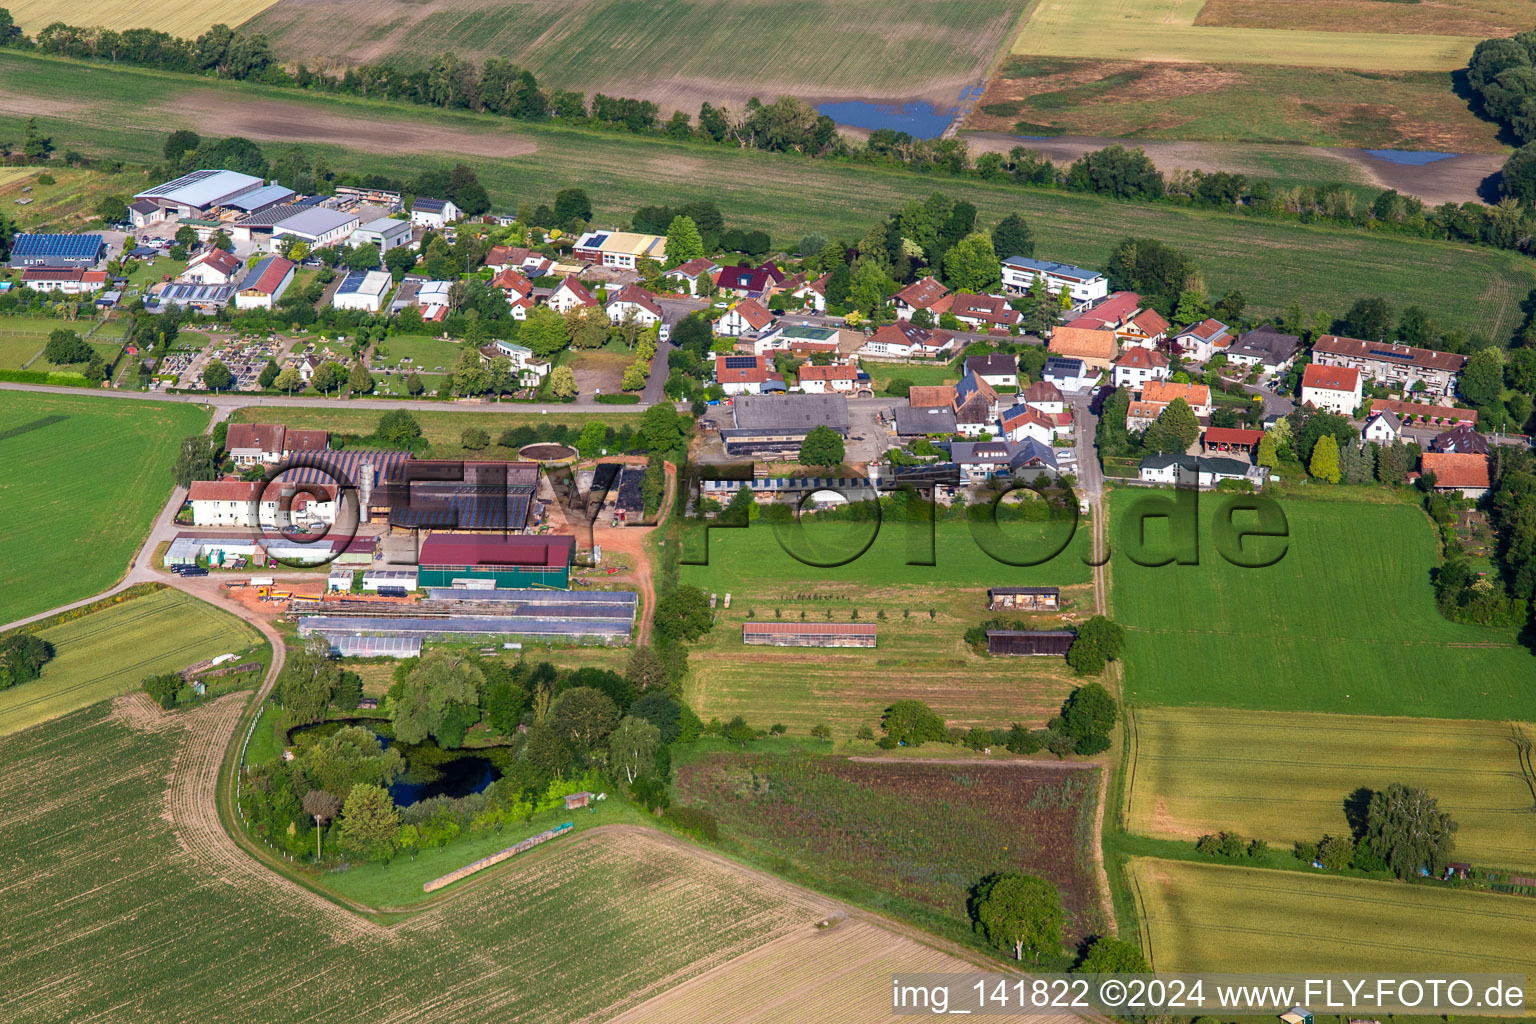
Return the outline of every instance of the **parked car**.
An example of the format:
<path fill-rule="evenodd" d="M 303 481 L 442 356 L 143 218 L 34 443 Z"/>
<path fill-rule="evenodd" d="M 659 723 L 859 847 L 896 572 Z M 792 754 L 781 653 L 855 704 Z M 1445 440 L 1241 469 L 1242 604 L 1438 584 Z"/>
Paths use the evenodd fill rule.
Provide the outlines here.
<path fill-rule="evenodd" d="M 185 566 L 178 569 L 179 575 L 186 577 L 205 577 L 209 575 L 209 570 L 198 566 Z"/>

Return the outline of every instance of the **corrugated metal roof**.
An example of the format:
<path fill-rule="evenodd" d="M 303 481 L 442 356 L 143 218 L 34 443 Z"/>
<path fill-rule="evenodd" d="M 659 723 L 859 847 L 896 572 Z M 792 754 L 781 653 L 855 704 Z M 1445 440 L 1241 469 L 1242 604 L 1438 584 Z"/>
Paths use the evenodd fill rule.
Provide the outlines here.
<path fill-rule="evenodd" d="M 206 208 L 238 196 L 263 185 L 263 179 L 242 173 L 219 169 L 203 169 L 188 174 L 135 194 L 134 199 L 151 198 L 197 208 Z"/>

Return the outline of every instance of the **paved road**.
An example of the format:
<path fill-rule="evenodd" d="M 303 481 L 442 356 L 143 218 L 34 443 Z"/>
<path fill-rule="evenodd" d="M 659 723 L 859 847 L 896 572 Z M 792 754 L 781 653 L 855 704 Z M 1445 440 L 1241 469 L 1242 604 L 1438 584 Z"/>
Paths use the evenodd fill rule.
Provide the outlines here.
<path fill-rule="evenodd" d="M 1262 398 L 1263 415 L 1266 419 L 1271 416 L 1286 416 L 1295 409 L 1295 402 L 1288 397 L 1276 394 L 1260 385 L 1250 385 L 1244 384 L 1244 390 L 1251 394 L 1258 395 Z"/>
<path fill-rule="evenodd" d="M 1073 412 L 1077 454 L 1079 490 L 1096 507 L 1102 497 L 1104 480 L 1096 446 L 1096 430 L 1098 418 L 1091 410 L 1092 391 L 1087 391 L 1073 396 L 1068 400 Z"/>

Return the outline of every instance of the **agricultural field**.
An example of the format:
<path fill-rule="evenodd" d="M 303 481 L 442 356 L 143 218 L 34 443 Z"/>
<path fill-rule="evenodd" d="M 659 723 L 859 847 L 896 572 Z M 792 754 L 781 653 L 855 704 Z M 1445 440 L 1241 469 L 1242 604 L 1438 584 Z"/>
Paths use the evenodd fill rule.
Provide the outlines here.
<path fill-rule="evenodd" d="M 1305 30 L 1467 36 L 1481 38 L 1512 35 L 1531 28 L 1531 11 L 1525 0 L 1445 0 L 1431 4 L 1403 4 L 1393 8 L 1368 0 L 1287 0 L 1283 8 L 1258 0 L 1206 0 L 1193 23 L 1198 26 L 1225 26 L 1264 29 Z"/>
<path fill-rule="evenodd" d="M 196 37 L 217 23 L 236 25 L 271 5 L 274 0 L 114 0 L 102 0 L 92 5 L 89 19 L 76 18 L 71 24 L 99 25 L 119 30 L 134 28 L 153 28 L 188 37 Z M 60 20 L 61 8 L 47 0 L 11 0 L 11 10 L 17 24 L 31 34 L 52 22 Z"/>
<path fill-rule="evenodd" d="M 0 521 L 7 525 L 0 537 L 0 564 L 6 565 L 8 585 L 0 595 L 0 622 L 7 622 L 105 590 L 120 577 L 173 488 L 170 468 L 183 437 L 200 432 L 208 422 L 208 410 L 195 404 L 108 400 L 100 397 L 8 392 L 0 395 L 0 463 L 6 467 L 4 485 L 0 487 Z"/>
<path fill-rule="evenodd" d="M 832 908 L 818 897 L 639 828 L 598 831 L 540 848 L 389 928 L 352 914 L 244 858 L 214 815 L 212 778 L 244 704 L 233 696 L 166 717 L 140 698 L 124 698 L 0 741 L 0 805 L 15 809 L 0 840 L 0 883 L 11 896 L 0 929 L 0 966 L 9 982 L 0 997 L 0 1016 L 23 1023 L 126 1015 L 143 1022 L 211 1018 L 236 1005 L 244 1022 L 289 1021 L 314 1011 L 316 971 L 324 969 L 327 1020 L 540 1021 L 603 1020 L 773 941 L 809 932 Z M 196 956 L 158 956 L 165 949 L 196 950 Z M 91 828 L 59 828 L 60 821 L 90 821 Z M 915 947 L 912 964 L 934 962 Z"/>
<path fill-rule="evenodd" d="M 1508 631 L 1452 623 L 1439 615 L 1428 579 L 1437 555 L 1430 523 L 1421 510 L 1411 504 L 1287 499 L 1279 503 L 1288 521 L 1288 540 L 1252 538 L 1244 552 L 1271 559 L 1284 547 L 1283 557 L 1267 568 L 1240 568 L 1217 554 L 1212 528 L 1228 499 L 1217 495 L 1199 496 L 1199 564 L 1147 567 L 1132 560 L 1133 507 L 1139 502 L 1165 500 L 1170 493 L 1127 488 L 1110 493 L 1112 614 L 1127 627 L 1125 699 L 1130 703 L 1463 719 L 1522 719 L 1530 715 L 1530 681 L 1536 674 L 1536 657 Z M 1143 562 L 1168 557 L 1168 519 L 1148 519 Z M 1255 528 L 1251 517 L 1237 516 L 1237 528 Z"/>
<path fill-rule="evenodd" d="M 6 168 L 0 180 L 0 207 L 6 211 L 6 219 L 19 231 L 76 231 L 89 224 L 100 225 L 94 206 L 102 197 L 133 192 L 142 186 L 120 175 L 63 167 L 49 167 L 47 173 L 54 178 L 54 184 L 42 184 L 37 180 L 44 172 L 38 168 Z M 16 200 L 24 198 L 31 201 L 24 205 L 16 205 Z M 0 109 L 10 110 L 8 105 L 0 104 Z M 45 108 L 39 107 L 34 112 L 41 114 Z"/>
<path fill-rule="evenodd" d="M 1360 788 L 1381 789 L 1394 781 L 1426 788 L 1458 823 L 1455 857 L 1481 867 L 1536 868 L 1536 797 L 1519 769 L 1512 728 L 1536 736 L 1536 727 L 1498 722 L 1234 711 L 1222 709 L 1135 708 L 1130 714 L 1131 759 L 1127 782 L 1127 830 L 1160 838 L 1188 839 L 1226 829 L 1265 840 L 1275 847 L 1350 831 L 1343 805 Z"/>
<path fill-rule="evenodd" d="M 781 243 L 810 231 L 855 239 L 877 218 L 936 188 L 977 205 L 983 225 L 1016 211 L 1030 221 L 1039 254 L 1092 267 L 1100 264 L 1126 235 L 1157 237 L 1191 256 L 1214 293 L 1240 287 L 1253 314 L 1280 313 L 1298 297 L 1306 307 L 1341 314 L 1360 295 L 1388 295 L 1394 310 L 1414 303 L 1439 310 L 1447 323 L 1503 339 L 1523 320 L 1520 303 L 1536 283 L 1536 273 L 1519 254 L 1441 242 L 1247 218 L 1199 209 L 1114 203 L 1095 196 L 1030 190 L 1004 184 L 920 177 L 896 170 L 807 161 L 798 157 L 512 122 L 484 115 L 454 114 L 346 97 L 312 96 L 245 83 L 221 82 L 0 52 L 0 89 L 17 95 L 97 96 L 90 104 L 68 102 L 39 120 L 58 146 L 147 163 L 158 162 L 166 131 L 179 127 L 299 144 L 339 169 L 401 177 L 407 168 L 450 164 L 469 156 L 495 203 L 551 196 L 561 187 L 581 184 L 596 199 L 598 224 L 624 223 L 639 205 L 707 197 L 719 202 L 730 225 L 767 230 Z M 20 132 L 24 115 L 0 110 L 0 131 Z"/>
<path fill-rule="evenodd" d="M 1272 972 L 1380 972 L 1406 975 L 1418 971 L 1470 971 L 1525 973 L 1536 967 L 1536 918 L 1525 898 L 1429 886 L 1152 859 L 1136 858 L 1128 866 L 1141 915 L 1144 947 L 1156 972 L 1253 970 L 1256 964 Z"/>
<path fill-rule="evenodd" d="M 322 66 L 339 61 L 381 61 L 420 67 L 445 49 L 466 57 L 505 56 L 535 72 L 543 85 L 654 100 L 666 110 L 678 106 L 693 114 L 704 100 L 739 107 L 754 94 L 768 103 L 783 93 L 816 98 L 921 99 L 952 108 L 964 88 L 979 81 L 1017 23 L 1024 0 L 901 0 L 897 3 L 855 0 L 828 6 L 779 1 L 746 8 L 689 0 L 599 0 L 575 6 L 535 0 L 509 7 L 486 0 L 436 0 L 432 3 L 359 5 L 341 0 L 281 0 L 243 27 L 268 35 L 278 56 Z"/>
<path fill-rule="evenodd" d="M 1478 117 L 1455 98 L 1450 71 L 1381 72 L 1342 68 L 1298 68 L 1256 64 L 1140 61 L 1014 56 L 1004 62 L 966 123 L 967 130 L 1046 135 L 1129 137 L 1150 140 L 1194 140 L 1243 144 L 1231 148 L 1190 146 L 1187 161 L 1199 153 L 1205 165 L 1294 182 L 1354 181 L 1358 172 L 1353 164 L 1318 153 L 1304 166 L 1295 147 L 1251 148 L 1254 140 L 1275 140 L 1319 146 L 1437 150 L 1443 152 L 1503 152 L 1496 124 Z M 1401 10 L 1419 10 L 1419 6 L 1397 5 Z"/>
<path fill-rule="evenodd" d="M 55 658 L 45 665 L 41 678 L 0 691 L 0 735 L 8 734 L 116 696 L 135 691 L 146 676 L 175 671 L 227 652 L 261 656 L 268 646 L 255 629 L 222 610 L 175 589 L 166 589 L 131 598 L 36 632 L 55 647 Z"/>
<path fill-rule="evenodd" d="M 963 941 L 969 931 L 966 901 L 970 886 L 996 871 L 1017 870 L 1045 877 L 1058 887 L 1065 911 L 1067 946 L 1103 928 L 1092 870 L 1083 852 L 1091 845 L 1097 770 L 1046 764 L 927 763 L 908 761 L 858 762 L 840 757 L 741 753 L 708 755 L 677 768 L 677 801 L 709 810 L 718 819 L 724 848 L 818 889 L 863 903 Z"/>
<path fill-rule="evenodd" d="M 1291 23 L 1288 3 L 1283 14 L 1270 5 L 1266 18 L 1285 23 L 1254 26 L 1252 19 L 1201 16 L 1208 0 L 1115 0 L 1111 4 L 1091 0 L 1039 0 L 1012 46 L 1015 53 L 1042 56 L 1093 58 L 1110 52 L 1129 59 L 1215 63 L 1248 63 L 1387 71 L 1450 71 L 1463 66 L 1483 34 L 1445 12 L 1414 28 L 1399 20 L 1396 6 L 1357 5 L 1376 8 L 1342 29 L 1334 22 L 1313 29 Z M 1232 12 L 1259 8 L 1257 0 L 1234 0 Z M 1487 0 L 1495 8 L 1508 6 L 1508 0 Z M 1395 22 L 1398 32 L 1387 30 Z M 1463 6 L 1484 7 L 1482 2 Z"/>

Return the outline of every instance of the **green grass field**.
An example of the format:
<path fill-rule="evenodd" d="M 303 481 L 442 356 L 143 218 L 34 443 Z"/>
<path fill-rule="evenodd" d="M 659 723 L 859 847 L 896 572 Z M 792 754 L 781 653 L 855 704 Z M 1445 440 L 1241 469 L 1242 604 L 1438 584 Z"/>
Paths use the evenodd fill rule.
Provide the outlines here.
<path fill-rule="evenodd" d="M 424 336 L 391 336 L 382 344 L 389 355 L 382 360 L 375 356 L 372 364 L 374 369 L 385 368 L 422 371 L 442 370 L 451 371 L 457 363 L 464 349 L 463 345 L 457 342 Z"/>
<path fill-rule="evenodd" d="M 0 967 L 8 981 L 0 1002 L 5 1018 L 27 1024 L 98 1017 L 160 1023 L 230 1016 L 255 1024 L 287 1022 L 319 1012 L 329 1020 L 541 1021 L 608 1019 L 635 1002 L 820 918 L 826 907 L 639 833 L 593 834 L 557 839 L 390 929 L 376 926 L 275 877 L 266 867 L 220 859 L 245 855 L 233 846 L 205 846 L 203 830 L 221 827 L 173 775 L 180 748 L 217 761 L 206 749 L 223 704 L 183 711 L 151 731 L 137 731 L 101 706 L 0 741 L 0 804 L 9 810 L 0 848 L 0 883 L 9 894 L 0 925 Z"/>
<path fill-rule="evenodd" d="M 171 466 L 183 436 L 200 432 L 208 421 L 208 411 L 196 405 L 8 392 L 0 395 L 0 502 L 0 564 L 4 564 L 9 585 L 0 594 L 0 622 L 6 622 L 103 591 L 119 578 L 172 489 Z"/>
<path fill-rule="evenodd" d="M 1139 708 L 1132 711 L 1132 759 L 1127 780 L 1127 829 L 1161 838 L 1189 839 L 1227 829 L 1286 848 L 1296 840 L 1317 841 L 1324 833 L 1349 834 L 1343 801 L 1360 786 L 1378 790 L 1395 781 L 1425 787 L 1458 822 L 1455 857 L 1485 867 L 1536 868 L 1536 814 L 1532 813 L 1533 795 L 1520 774 L 1509 723 L 1196 709 Z"/>
<path fill-rule="evenodd" d="M 986 225 L 1015 210 L 1028 219 L 1042 256 L 1098 267 L 1125 235 L 1155 236 L 1185 252 L 1197 263 L 1211 292 L 1242 289 L 1252 314 L 1280 313 L 1293 301 L 1340 315 L 1361 295 L 1386 295 L 1395 310 L 1413 303 L 1438 310 L 1447 324 L 1506 338 L 1523 318 L 1519 305 L 1536 282 L 1530 262 L 1514 253 L 1402 237 L 1254 219 L 1197 209 L 1113 203 L 1093 196 L 1042 191 L 757 152 L 606 134 L 338 97 L 304 96 L 293 91 L 56 60 L 8 52 L 0 55 L 0 88 L 21 95 L 90 95 L 98 99 L 63 116 L 39 116 L 57 146 L 148 162 L 159 161 L 165 133 L 174 126 L 287 141 L 360 137 L 376 140 L 391 132 L 418 141 L 351 149 L 305 144 L 335 168 L 400 177 L 427 163 L 452 164 L 464 153 L 509 153 L 509 157 L 472 156 L 478 175 L 498 205 L 545 197 L 568 185 L 581 185 L 594 197 L 598 224 L 625 223 L 639 205 L 707 197 L 719 203 L 730 225 L 768 230 L 781 243 L 811 231 L 856 240 L 876 219 L 937 188 L 974 203 Z M 0 130 L 22 131 L 22 115 L 0 113 Z M 436 155 L 418 155 L 424 137 Z"/>
<path fill-rule="evenodd" d="M 167 589 L 128 599 L 36 633 L 54 645 L 56 653 L 39 679 L 0 691 L 0 734 L 8 734 L 138 688 L 144 677 L 180 669 L 223 653 L 251 654 L 267 647 L 259 632 L 232 615 L 174 589 Z"/>
<path fill-rule="evenodd" d="M 1127 627 L 1126 696 L 1132 703 L 1478 719 L 1529 718 L 1536 658 L 1508 632 L 1452 623 L 1438 615 L 1428 577 L 1436 556 L 1430 524 L 1421 511 L 1411 505 L 1287 499 L 1280 504 L 1288 520 L 1289 540 L 1284 556 L 1270 568 L 1238 568 L 1216 554 L 1212 526 L 1224 499 L 1201 494 L 1199 565 L 1144 567 L 1131 560 L 1125 533 L 1133 504 L 1170 494 L 1134 488 L 1111 493 L 1112 599 L 1113 616 Z M 1149 553 L 1166 557 L 1167 520 L 1148 520 Z M 1275 541 L 1259 539 L 1248 546 L 1273 555 Z"/>
<path fill-rule="evenodd" d="M 878 394 L 883 394 L 890 381 L 897 379 L 904 379 L 915 385 L 938 385 L 957 382 L 962 374 L 948 363 L 930 365 L 922 364 L 902 364 L 868 360 L 860 362 L 861 368 L 869 373 Z"/>
<path fill-rule="evenodd" d="M 1140 858 L 1131 860 L 1129 869 L 1142 914 L 1143 942 L 1155 971 L 1382 972 L 1405 975 L 1417 971 L 1529 972 L 1536 967 L 1536 918 L 1525 898 L 1416 885 Z"/>
<path fill-rule="evenodd" d="M 42 358 L 41 354 L 51 332 L 60 328 L 73 330 L 83 337 L 92 328 L 92 320 L 74 322 L 44 317 L 0 316 L 0 369 L 19 369 L 80 371 L 83 365 L 58 367 Z M 96 343 L 92 346 L 107 359 L 114 357 L 121 346 Z"/>

